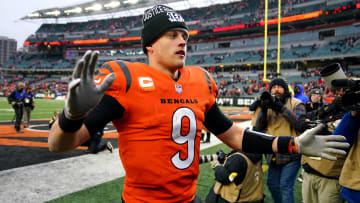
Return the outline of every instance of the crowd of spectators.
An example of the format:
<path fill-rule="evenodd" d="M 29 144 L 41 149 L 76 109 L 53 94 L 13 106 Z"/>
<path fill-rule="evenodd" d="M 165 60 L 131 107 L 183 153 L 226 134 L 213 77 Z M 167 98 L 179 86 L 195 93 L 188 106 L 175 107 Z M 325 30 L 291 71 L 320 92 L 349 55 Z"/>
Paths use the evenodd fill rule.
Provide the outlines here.
<path fill-rule="evenodd" d="M 65 58 L 61 55 L 51 55 L 46 52 L 44 53 L 39 52 L 37 53 L 30 54 L 19 51 L 12 54 L 9 59 L 3 66 L 4 68 L 15 69 L 37 69 L 35 70 L 44 69 L 55 69 L 59 68 L 64 69 L 72 69 L 76 62 L 76 59 L 69 59 Z"/>
<path fill-rule="evenodd" d="M 243 96 L 254 97 L 263 91 L 269 89 L 268 82 L 263 82 L 263 73 L 261 72 L 254 74 L 248 75 L 244 74 L 239 71 L 229 72 L 219 72 L 219 69 L 213 68 L 207 69 L 212 75 L 219 89 L 219 96 L 226 97 L 238 97 Z M 35 93 L 49 94 L 52 93 L 58 96 L 66 93 L 68 89 L 68 83 L 71 79 L 71 76 L 58 76 L 49 74 L 37 75 L 29 75 L 25 74 L 13 75 L 7 75 L 4 73 L 0 73 L 0 90 L 5 95 L 15 89 L 18 82 L 24 82 L 27 87 L 32 87 Z M 325 83 L 321 77 L 319 68 L 315 68 L 307 71 L 298 71 L 294 69 L 293 71 L 299 73 L 293 75 L 299 75 L 301 77 L 294 80 L 290 77 L 287 78 L 290 86 L 294 88 L 296 84 L 302 84 L 304 91 L 303 91 L 305 95 L 309 95 L 311 91 L 316 88 L 321 90 L 325 101 L 330 102 L 334 96 L 331 91 L 327 88 Z M 270 69 L 270 73 L 267 74 L 267 79 L 270 80 L 276 77 L 276 72 L 274 69 Z M 344 67 L 347 76 L 353 76 L 360 77 L 346 67 Z"/>
<path fill-rule="evenodd" d="M 40 41 L 44 40 L 53 41 L 58 41 L 67 40 L 64 34 L 79 33 L 83 33 L 82 35 L 78 35 L 78 39 L 98 39 L 118 37 L 127 37 L 132 35 L 133 31 L 137 31 L 136 35 L 140 35 L 136 28 L 143 26 L 141 24 L 141 15 L 137 16 L 125 17 L 101 20 L 95 20 L 79 23 L 55 24 L 43 24 L 36 33 L 27 40 L 32 41 Z M 179 12 L 181 13 L 189 24 L 190 29 L 199 30 L 203 30 L 212 29 L 217 27 L 228 26 L 238 24 L 254 24 L 264 20 L 264 0 L 245 0 L 247 1 L 234 2 L 223 5 L 218 4 L 203 8 L 190 8 Z M 309 2 L 308 0 L 287 0 L 282 2 L 282 17 L 313 11 L 320 10 L 326 8 L 326 4 L 323 2 L 311 5 L 311 10 L 309 11 L 304 3 Z M 278 5 L 276 0 L 269 0 L 269 14 L 276 14 Z M 277 18 L 277 15 L 270 15 L 268 19 Z M 293 9 L 295 5 L 299 5 L 304 4 L 304 6 L 297 6 L 297 9 Z M 70 35 L 73 41 L 74 36 Z M 118 33 L 115 35 L 112 33 Z"/>
<path fill-rule="evenodd" d="M 263 82 L 263 73 L 259 73 L 256 77 L 247 75 L 242 75 L 238 72 L 233 73 L 224 75 L 224 73 L 220 73 L 212 72 L 214 78 L 217 83 L 219 90 L 220 96 L 229 97 L 251 96 L 252 97 L 257 96 L 261 92 L 269 89 L 268 82 Z M 308 71 L 300 71 L 299 74 L 301 78 L 293 80 L 289 77 L 286 79 L 293 90 L 296 84 L 302 84 L 304 94 L 309 95 L 311 91 L 316 88 L 321 90 L 323 99 L 330 104 L 334 96 L 328 87 L 327 89 L 325 82 L 320 75 L 320 68 L 315 68 Z M 347 76 L 356 76 L 353 72 L 345 67 L 344 68 L 346 72 Z M 267 74 L 267 79 L 270 80 L 276 76 L 276 72 L 271 72 L 273 73 Z M 293 70 L 297 72 L 299 71 Z"/>
<path fill-rule="evenodd" d="M 40 93 L 46 95 L 53 94 L 57 96 L 65 95 L 68 90 L 68 80 L 64 80 L 59 77 L 54 77 L 50 75 L 39 75 L 33 76 L 21 74 L 17 75 L 10 75 L 0 74 L 0 90 L 4 96 L 6 96 L 13 91 L 14 91 L 18 82 L 24 82 L 25 86 L 32 89 L 34 94 Z M 64 78 L 70 79 L 70 77 L 66 77 Z"/>

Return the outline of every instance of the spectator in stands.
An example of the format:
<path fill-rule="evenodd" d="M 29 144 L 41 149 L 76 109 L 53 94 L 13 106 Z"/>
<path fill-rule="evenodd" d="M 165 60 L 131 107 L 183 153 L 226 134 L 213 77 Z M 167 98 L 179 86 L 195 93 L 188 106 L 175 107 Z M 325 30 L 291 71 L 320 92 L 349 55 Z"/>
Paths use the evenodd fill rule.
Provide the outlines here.
<path fill-rule="evenodd" d="M 303 93 L 304 89 L 302 85 L 300 84 L 296 84 L 294 90 L 294 98 L 298 99 L 302 102 L 304 103 L 302 104 L 306 104 L 308 100 L 308 97 Z"/>
<path fill-rule="evenodd" d="M 24 117 L 23 115 L 24 123 L 24 128 L 28 128 L 30 124 L 31 114 L 31 112 L 34 108 L 34 96 L 32 92 L 32 88 L 31 87 L 27 87 L 25 92 L 24 103 Z"/>
<path fill-rule="evenodd" d="M 275 78 L 270 83 L 269 88 L 271 95 L 275 95 L 279 98 L 275 100 L 267 100 L 260 96 L 259 99 L 258 106 L 253 116 L 252 123 L 255 130 L 278 136 L 288 135 L 297 136 L 301 132 L 307 128 L 306 125 L 305 119 L 299 119 L 305 116 L 305 105 L 299 100 L 293 97 L 291 97 L 287 82 L 281 78 Z M 294 190 L 295 181 L 300 167 L 300 162 L 301 156 L 297 154 L 287 155 L 275 153 L 271 154 L 267 154 L 266 159 L 269 166 L 267 180 L 267 184 L 275 203 L 295 203 Z"/>
<path fill-rule="evenodd" d="M 163 5 L 157 5 L 146 10 L 143 17 L 142 47 L 147 56 L 149 64 L 133 63 L 122 61 L 110 61 L 105 63 L 99 71 L 99 75 L 94 79 L 94 72 L 99 52 L 95 51 L 87 51 L 75 67 L 64 109 L 50 131 L 48 141 L 50 151 L 59 152 L 65 152 L 74 149 L 90 138 L 90 135 L 103 128 L 108 122 L 112 121 L 118 132 L 119 154 L 126 173 L 124 188 L 122 195 L 122 201 L 127 203 L 138 202 L 202 202 L 200 198 L 195 195 L 199 171 L 200 133 L 203 126 L 213 133 L 221 140 L 232 148 L 246 152 L 295 154 L 299 152 L 311 155 L 318 155 L 332 159 L 333 157 L 324 153 L 331 147 L 347 147 L 347 144 L 336 142 L 328 142 L 328 140 L 337 139 L 343 140 L 342 136 L 330 136 L 320 137 L 315 135 L 321 126 L 305 133 L 299 137 L 287 136 L 277 137 L 261 134 L 250 130 L 246 130 L 235 124 L 222 113 L 216 104 L 217 88 L 210 74 L 200 67 L 185 66 L 186 50 L 189 29 L 181 15 L 171 8 Z M 332 149 L 343 155 L 343 150 Z"/>
<path fill-rule="evenodd" d="M 11 104 L 15 112 L 15 123 L 14 127 L 17 133 L 23 133 L 23 131 L 21 129 L 21 124 L 23 115 L 24 101 L 25 95 L 25 91 L 24 89 L 25 85 L 23 82 L 19 82 L 17 85 L 16 89 L 8 96 L 8 100 L 9 104 Z"/>

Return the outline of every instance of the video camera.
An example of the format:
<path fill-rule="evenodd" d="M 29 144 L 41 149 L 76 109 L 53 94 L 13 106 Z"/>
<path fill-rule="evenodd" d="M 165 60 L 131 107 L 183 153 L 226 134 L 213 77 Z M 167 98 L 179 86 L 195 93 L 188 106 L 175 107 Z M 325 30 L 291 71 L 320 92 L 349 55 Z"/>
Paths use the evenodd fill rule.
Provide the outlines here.
<path fill-rule="evenodd" d="M 342 95 L 341 101 L 344 106 L 345 109 L 351 111 L 351 110 L 356 111 L 360 111 L 360 79 L 347 79 L 344 73 L 341 68 L 341 66 L 339 63 L 335 63 L 328 66 L 323 69 L 320 73 L 328 87 L 332 89 L 332 90 L 337 89 L 343 88 L 344 92 L 343 97 Z"/>
<path fill-rule="evenodd" d="M 342 103 L 347 110 L 360 111 L 360 80 L 348 79 L 336 79 L 332 81 L 332 84 L 334 87 L 343 88 L 345 92 L 342 97 Z"/>
<path fill-rule="evenodd" d="M 280 97 L 277 96 L 272 94 L 268 91 L 265 91 L 261 93 L 260 98 L 260 100 L 261 104 L 260 102 L 261 107 L 270 108 L 271 105 L 276 101 L 280 100 Z"/>

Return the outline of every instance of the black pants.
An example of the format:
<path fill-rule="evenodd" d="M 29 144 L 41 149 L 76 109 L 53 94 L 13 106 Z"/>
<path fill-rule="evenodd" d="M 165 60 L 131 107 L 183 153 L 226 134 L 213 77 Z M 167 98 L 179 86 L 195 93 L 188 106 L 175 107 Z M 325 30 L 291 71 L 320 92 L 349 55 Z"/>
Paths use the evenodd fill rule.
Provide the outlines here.
<path fill-rule="evenodd" d="M 199 196 L 195 195 L 194 201 L 193 199 L 191 202 L 188 203 L 204 203 Z M 122 203 L 126 203 L 125 202 L 122 198 Z"/>
<path fill-rule="evenodd" d="M 20 130 L 21 123 L 23 114 L 23 104 L 18 104 L 20 103 L 16 104 L 13 106 L 15 113 L 15 126 L 14 126 L 16 130 Z"/>
<path fill-rule="evenodd" d="M 102 132 L 98 132 L 92 135 L 88 141 L 84 142 L 81 146 L 87 146 L 89 151 L 94 154 L 95 154 L 106 149 L 107 145 L 106 143 L 102 143 L 101 141 L 102 141 L 103 132 L 101 131 Z"/>

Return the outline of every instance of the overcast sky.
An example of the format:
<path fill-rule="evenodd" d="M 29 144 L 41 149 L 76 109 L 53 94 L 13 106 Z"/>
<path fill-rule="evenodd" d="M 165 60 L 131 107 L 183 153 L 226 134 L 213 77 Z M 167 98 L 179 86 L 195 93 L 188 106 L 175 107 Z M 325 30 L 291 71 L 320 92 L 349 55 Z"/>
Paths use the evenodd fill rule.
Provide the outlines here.
<path fill-rule="evenodd" d="M 0 36 L 3 36 L 17 40 L 18 45 L 18 49 L 22 47 L 23 43 L 28 36 L 34 33 L 40 26 L 42 22 L 26 21 L 18 20 L 30 13 L 40 9 L 44 9 L 58 6 L 60 7 L 72 5 L 79 3 L 88 2 L 85 0 L 1 0 L 0 9 Z"/>
<path fill-rule="evenodd" d="M 0 36 L 3 36 L 17 40 L 18 49 L 23 46 L 23 43 L 29 35 L 34 34 L 43 22 L 41 21 L 29 21 L 31 20 L 24 21 L 19 19 L 37 10 L 57 7 L 61 7 L 72 6 L 81 3 L 89 2 L 93 0 L 1 0 L 0 9 Z M 228 2 L 232 0 L 205 0 L 207 3 L 212 2 Z M 192 0 L 188 2 L 194 3 L 199 7 L 199 2 L 203 2 L 204 0 Z"/>

